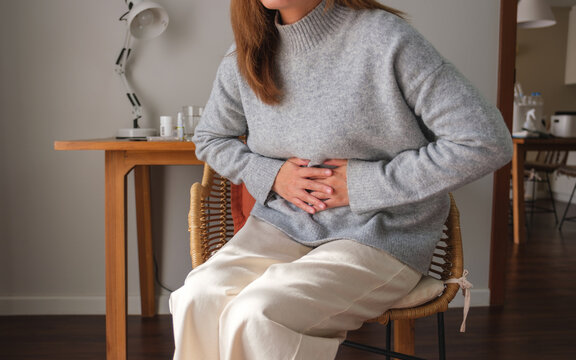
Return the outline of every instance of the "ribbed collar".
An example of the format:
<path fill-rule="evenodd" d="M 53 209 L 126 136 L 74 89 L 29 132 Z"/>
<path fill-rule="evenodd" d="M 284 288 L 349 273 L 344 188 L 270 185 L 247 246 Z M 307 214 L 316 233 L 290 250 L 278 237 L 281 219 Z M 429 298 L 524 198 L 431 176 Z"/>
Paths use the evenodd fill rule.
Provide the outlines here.
<path fill-rule="evenodd" d="M 336 4 L 328 10 L 325 10 L 326 2 L 323 0 L 318 6 L 304 17 L 295 23 L 287 25 L 280 25 L 276 19 L 276 26 L 280 36 L 282 50 L 290 52 L 297 52 L 309 50 L 321 43 L 343 23 L 351 9 Z"/>

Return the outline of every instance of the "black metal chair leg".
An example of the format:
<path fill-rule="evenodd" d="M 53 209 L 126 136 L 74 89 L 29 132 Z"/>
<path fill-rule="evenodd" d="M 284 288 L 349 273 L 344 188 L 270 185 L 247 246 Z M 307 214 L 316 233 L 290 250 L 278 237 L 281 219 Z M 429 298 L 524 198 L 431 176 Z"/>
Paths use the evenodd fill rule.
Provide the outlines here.
<path fill-rule="evenodd" d="M 439 356 L 439 360 L 446 360 L 445 341 L 444 320 L 444 313 L 442 312 L 438 312 L 437 315 L 438 337 Z"/>
<path fill-rule="evenodd" d="M 558 219 L 556 207 L 554 198 L 552 190 L 551 184 L 548 173 L 546 173 L 546 180 L 551 203 L 555 218 L 555 225 L 558 225 Z"/>
<path fill-rule="evenodd" d="M 392 321 L 391 320 L 387 322 L 386 329 L 386 349 L 390 350 L 392 349 L 391 344 L 392 323 Z M 386 360 L 391 360 L 390 356 L 388 353 L 386 356 Z"/>
<path fill-rule="evenodd" d="M 562 229 L 562 226 L 566 218 L 566 216 L 570 207 L 576 188 L 576 183 L 575 183 L 566 207 L 561 220 L 559 224 L 558 228 L 561 232 Z"/>
<path fill-rule="evenodd" d="M 391 336 L 393 329 L 392 321 L 389 321 L 386 325 L 386 348 L 380 348 L 354 342 L 346 339 L 341 345 L 368 352 L 383 355 L 385 356 L 386 360 L 396 359 L 397 360 L 427 360 L 420 357 L 396 352 L 392 350 L 392 345 Z M 445 340 L 444 317 L 444 312 L 438 312 L 437 315 L 439 360 L 446 360 Z"/>
<path fill-rule="evenodd" d="M 537 181 L 534 178 L 532 181 L 531 179 L 532 185 L 532 196 L 530 204 L 531 205 L 530 218 L 530 227 L 532 226 L 535 206 L 536 194 Z"/>

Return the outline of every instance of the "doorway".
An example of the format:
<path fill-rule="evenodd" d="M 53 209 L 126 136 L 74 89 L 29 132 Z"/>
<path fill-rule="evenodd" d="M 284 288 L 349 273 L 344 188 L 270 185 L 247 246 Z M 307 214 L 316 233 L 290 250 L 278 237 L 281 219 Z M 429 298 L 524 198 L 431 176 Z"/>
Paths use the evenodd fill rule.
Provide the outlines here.
<path fill-rule="evenodd" d="M 509 213 L 509 198 L 510 164 L 494 174 L 494 183 L 491 240 L 490 267 L 489 285 L 491 296 L 489 305 L 496 306 L 503 305 L 505 296 L 505 285 L 508 259 L 507 246 L 510 242 L 508 225 Z M 500 30 L 498 88 L 497 105 L 501 112 L 508 127 L 512 127 L 514 96 L 514 85 L 516 81 L 517 31 L 516 21 L 518 0 L 500 0 Z M 552 0 L 548 3 L 552 6 L 569 7 L 576 5 L 576 0 Z M 557 96 L 558 92 L 550 91 L 556 95 L 554 99 L 563 97 Z M 557 104 L 565 104 L 566 102 L 556 101 Z"/>

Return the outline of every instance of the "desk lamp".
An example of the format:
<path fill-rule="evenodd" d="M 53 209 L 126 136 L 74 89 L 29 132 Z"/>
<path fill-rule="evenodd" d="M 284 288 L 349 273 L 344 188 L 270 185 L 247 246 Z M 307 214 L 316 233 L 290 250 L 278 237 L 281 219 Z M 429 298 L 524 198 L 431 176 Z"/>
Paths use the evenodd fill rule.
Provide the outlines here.
<path fill-rule="evenodd" d="M 517 14 L 517 23 L 519 28 L 542 28 L 552 26 L 556 24 L 556 21 L 550 6 L 546 0 L 519 0 Z"/>
<path fill-rule="evenodd" d="M 125 0 L 128 7 L 128 11 L 120 17 L 120 21 L 126 21 L 126 33 L 123 47 L 116 61 L 116 71 L 120 76 L 128 98 L 132 106 L 133 122 L 133 128 L 119 129 L 116 138 L 140 139 L 144 139 L 148 136 L 158 135 L 156 128 L 140 128 L 138 122 L 142 117 L 142 106 L 126 77 L 126 68 L 131 51 L 131 43 L 133 39 L 150 39 L 159 36 L 167 27 L 169 19 L 165 10 L 161 5 L 145 0 Z"/>

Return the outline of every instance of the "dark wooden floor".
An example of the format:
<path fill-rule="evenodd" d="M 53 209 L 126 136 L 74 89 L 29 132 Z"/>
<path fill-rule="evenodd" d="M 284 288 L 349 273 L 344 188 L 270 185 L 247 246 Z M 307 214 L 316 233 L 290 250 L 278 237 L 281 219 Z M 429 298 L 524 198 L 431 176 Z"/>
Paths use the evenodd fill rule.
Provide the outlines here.
<path fill-rule="evenodd" d="M 450 309 L 446 314 L 447 351 L 449 359 L 508 360 L 576 359 L 576 222 L 566 223 L 561 234 L 555 230 L 552 215 L 541 214 L 534 217 L 527 244 L 519 246 L 510 245 L 506 303 L 502 308 L 475 307 L 471 309 L 466 333 L 459 333 L 458 329 L 462 318 L 461 309 Z M 93 360 L 105 358 L 104 316 L 16 316 L 12 317 L 0 317 L 0 360 L 36 359 L 49 360 Z M 149 319 L 131 316 L 129 320 L 129 359 L 170 359 L 173 348 L 170 316 L 165 316 Z M 437 359 L 435 343 L 435 319 L 423 319 L 416 322 L 417 355 Z M 382 343 L 384 332 L 383 326 L 372 324 L 350 334 L 349 338 L 377 345 Z M 364 353 L 353 349 L 341 348 L 337 360 L 366 359 L 383 359 L 383 357 Z M 470 279 L 473 283 L 473 273 Z"/>

